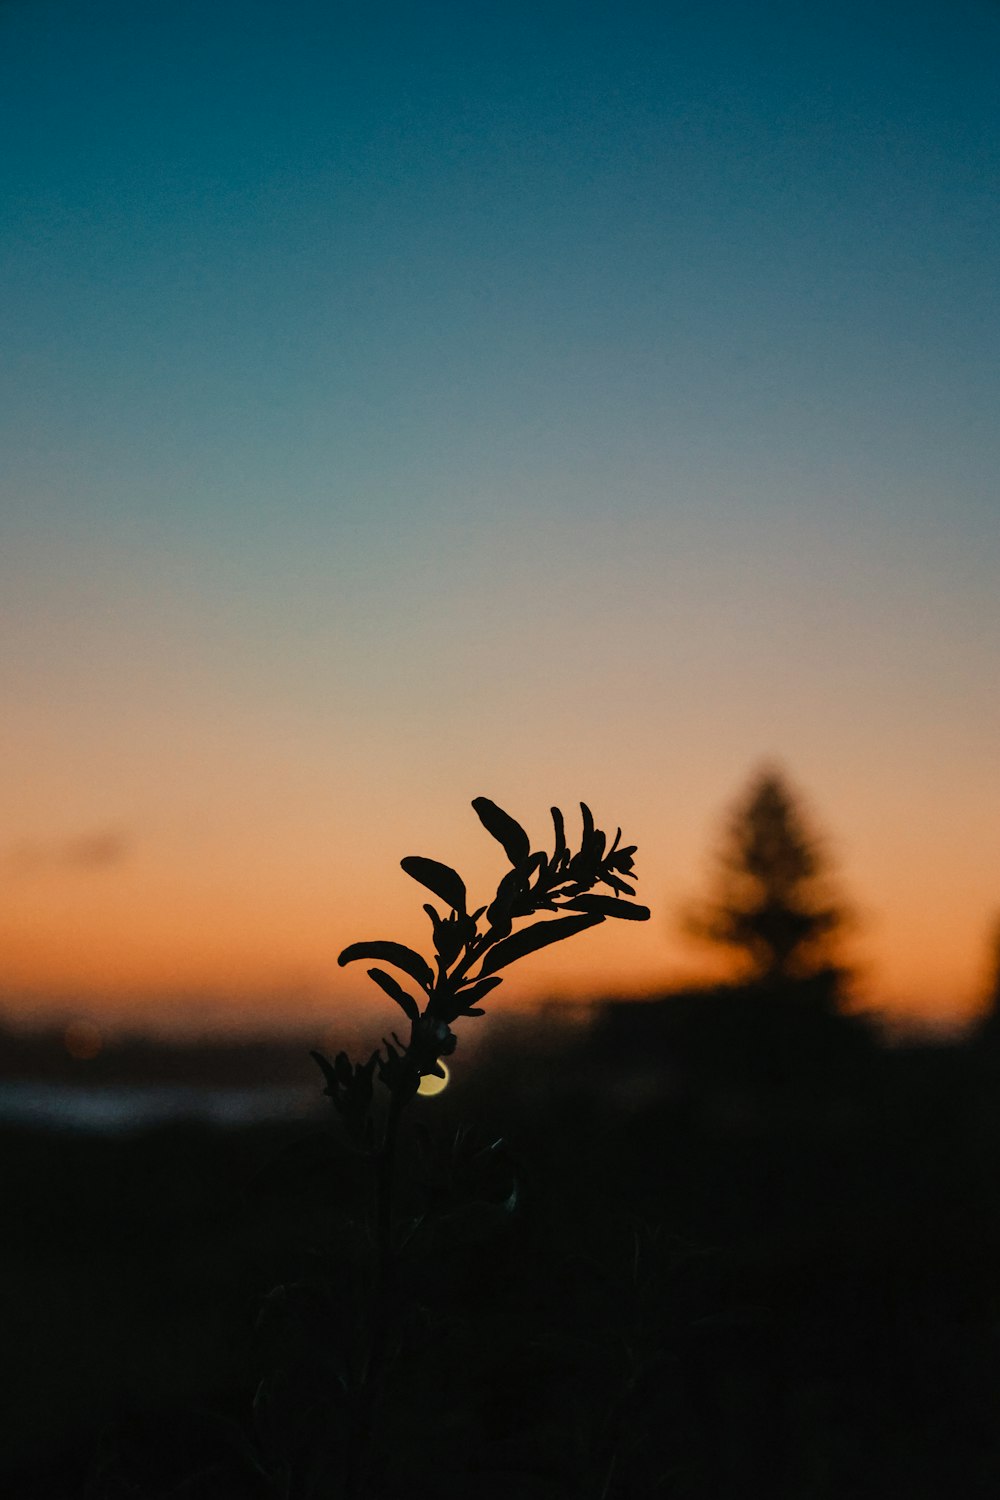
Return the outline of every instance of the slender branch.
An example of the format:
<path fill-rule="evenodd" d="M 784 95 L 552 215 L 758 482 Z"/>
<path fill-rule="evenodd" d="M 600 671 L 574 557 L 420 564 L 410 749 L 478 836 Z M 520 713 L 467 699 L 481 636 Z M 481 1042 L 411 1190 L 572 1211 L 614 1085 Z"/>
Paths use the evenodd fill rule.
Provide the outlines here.
<path fill-rule="evenodd" d="M 377 1157 L 376 1172 L 376 1285 L 380 1293 L 386 1290 L 391 1280 L 392 1264 L 392 1194 L 399 1123 L 404 1103 L 402 1087 L 398 1083 L 391 1093 L 382 1145 Z"/>
<path fill-rule="evenodd" d="M 391 1091 L 382 1142 L 375 1159 L 375 1260 L 372 1290 L 369 1303 L 368 1351 L 351 1446 L 347 1487 L 347 1500 L 363 1500 L 370 1490 L 370 1469 L 375 1437 L 377 1409 L 388 1367 L 387 1354 L 391 1289 L 393 1280 L 392 1197 L 399 1124 L 407 1096 L 401 1079 Z"/>

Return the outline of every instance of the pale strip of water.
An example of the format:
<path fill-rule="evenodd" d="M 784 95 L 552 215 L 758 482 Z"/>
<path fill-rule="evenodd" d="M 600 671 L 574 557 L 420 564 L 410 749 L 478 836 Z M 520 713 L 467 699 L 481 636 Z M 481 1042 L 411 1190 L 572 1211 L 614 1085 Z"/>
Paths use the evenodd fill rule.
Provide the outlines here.
<path fill-rule="evenodd" d="M 315 1088 L 281 1086 L 242 1088 L 213 1088 L 179 1085 L 156 1085 L 62 1086 L 40 1082 L 0 1081 L 0 1124 L 15 1124 L 94 1133 L 117 1133 L 182 1122 L 198 1122 L 229 1127 L 310 1117 L 317 1110 Z"/>

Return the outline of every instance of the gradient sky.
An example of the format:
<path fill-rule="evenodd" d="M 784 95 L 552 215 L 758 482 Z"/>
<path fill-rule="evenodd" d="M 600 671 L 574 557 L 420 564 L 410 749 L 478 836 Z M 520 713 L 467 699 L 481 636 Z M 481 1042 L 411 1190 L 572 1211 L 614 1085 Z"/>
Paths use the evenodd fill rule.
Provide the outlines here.
<path fill-rule="evenodd" d="M 585 801 L 639 844 L 640 895 L 654 910 L 646 927 L 609 923 L 515 969 L 500 996 L 641 989 L 710 971 L 676 926 L 680 906 L 703 891 L 722 819 L 760 764 L 777 760 L 806 799 L 861 919 L 855 946 L 865 998 L 900 1012 L 949 1018 L 976 1004 L 1000 892 L 1000 368 L 1000 8 L 989 0 L 878 4 L 383 4 L 0 1 L 0 588 L 4 605 L 0 813 L 0 992 L 18 1012 L 105 1007 L 147 1020 L 337 1012 L 368 982 L 335 968 L 345 942 L 384 935 L 425 944 L 420 891 L 397 867 L 417 852 L 454 862 L 485 897 L 502 868 L 468 803 L 488 794 L 547 840 L 549 805 Z"/>

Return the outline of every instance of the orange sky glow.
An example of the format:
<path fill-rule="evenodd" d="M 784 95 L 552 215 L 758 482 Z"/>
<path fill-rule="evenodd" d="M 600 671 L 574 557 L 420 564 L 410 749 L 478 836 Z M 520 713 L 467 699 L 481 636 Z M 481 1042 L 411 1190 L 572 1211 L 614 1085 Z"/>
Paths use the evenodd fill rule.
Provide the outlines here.
<path fill-rule="evenodd" d="M 16 1020 L 84 1014 L 113 1025 L 158 1030 L 299 1025 L 324 1027 L 368 1013 L 395 1025 L 393 1007 L 357 969 L 338 970 L 335 956 L 350 941 L 389 937 L 427 951 L 429 928 L 420 906 L 425 893 L 398 868 L 402 853 L 423 853 L 451 862 L 464 874 L 473 900 L 486 900 L 503 869 L 502 856 L 479 825 L 466 796 L 434 796 L 434 815 L 418 802 L 388 808 L 333 793 L 328 783 L 326 816 L 288 805 L 281 819 L 243 818 L 237 809 L 251 807 L 251 786 L 186 831 L 167 821 L 126 832 L 83 825 L 73 839 L 23 841 L 8 860 L 1 925 L 5 1009 Z M 898 848 L 887 828 L 884 848 L 871 831 L 860 853 L 831 840 L 831 861 L 859 918 L 845 953 L 858 966 L 857 999 L 904 1019 L 958 1023 L 974 1012 L 984 989 L 992 872 L 982 849 L 971 851 L 962 836 L 963 809 L 953 806 L 947 820 L 956 837 L 946 844 L 942 828 L 909 829 Z M 708 889 L 711 854 L 729 798 L 708 799 L 700 777 L 693 778 L 704 806 L 645 789 L 617 771 L 588 795 L 604 825 L 617 804 L 626 814 L 626 835 L 638 842 L 638 894 L 654 911 L 649 924 L 607 923 L 514 967 L 490 1007 L 502 1010 L 553 998 L 565 1001 L 663 991 L 670 986 L 725 976 L 725 962 L 681 933 L 683 905 Z M 522 817 L 536 845 L 550 840 L 545 804 L 512 786 L 506 804 Z M 975 831 L 975 809 L 965 809 L 968 832 Z"/>

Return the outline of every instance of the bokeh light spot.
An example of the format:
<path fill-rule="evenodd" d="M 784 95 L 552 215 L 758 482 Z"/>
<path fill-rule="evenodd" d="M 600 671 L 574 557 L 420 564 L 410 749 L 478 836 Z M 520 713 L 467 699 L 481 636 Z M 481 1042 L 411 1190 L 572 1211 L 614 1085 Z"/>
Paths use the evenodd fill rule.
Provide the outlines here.
<path fill-rule="evenodd" d="M 423 1074 L 418 1087 L 418 1094 L 427 1097 L 435 1096 L 443 1091 L 447 1086 L 450 1076 L 447 1066 L 443 1062 L 438 1064 L 442 1068 L 444 1076 L 440 1077 L 433 1074 Z"/>

